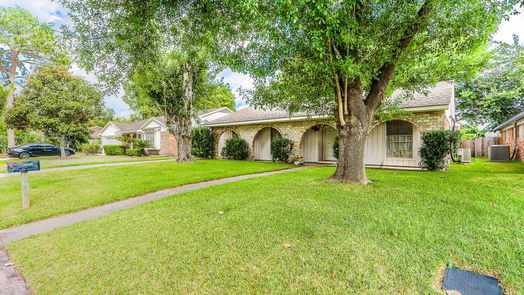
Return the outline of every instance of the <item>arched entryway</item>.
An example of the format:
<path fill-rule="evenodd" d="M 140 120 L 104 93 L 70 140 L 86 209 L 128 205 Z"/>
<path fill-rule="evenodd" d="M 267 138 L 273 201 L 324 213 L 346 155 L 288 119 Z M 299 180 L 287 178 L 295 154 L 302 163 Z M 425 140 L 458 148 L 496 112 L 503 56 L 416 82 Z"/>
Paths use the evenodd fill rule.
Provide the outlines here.
<path fill-rule="evenodd" d="M 218 155 L 221 156 L 222 152 L 223 149 L 228 138 L 237 138 L 239 137 L 237 133 L 233 130 L 225 130 L 221 135 L 218 142 Z"/>
<path fill-rule="evenodd" d="M 330 162 L 337 161 L 333 154 L 333 146 L 337 133 L 336 129 L 334 127 L 327 125 L 315 125 L 307 130 L 302 137 L 300 148 L 301 148 L 301 152 L 305 162 L 320 162 L 325 161 Z"/>
<path fill-rule="evenodd" d="M 254 139 L 253 145 L 254 153 L 254 160 L 272 160 L 271 149 L 271 141 L 275 138 L 281 138 L 282 134 L 276 129 L 271 127 L 266 127 L 259 130 L 256 135 Z"/>
<path fill-rule="evenodd" d="M 420 131 L 418 127 L 409 121 L 401 120 L 393 120 L 381 123 L 374 127 L 368 136 L 366 143 L 365 154 L 365 163 L 371 165 L 406 166 L 412 166 L 416 167 L 421 160 L 417 152 L 420 147 Z"/>

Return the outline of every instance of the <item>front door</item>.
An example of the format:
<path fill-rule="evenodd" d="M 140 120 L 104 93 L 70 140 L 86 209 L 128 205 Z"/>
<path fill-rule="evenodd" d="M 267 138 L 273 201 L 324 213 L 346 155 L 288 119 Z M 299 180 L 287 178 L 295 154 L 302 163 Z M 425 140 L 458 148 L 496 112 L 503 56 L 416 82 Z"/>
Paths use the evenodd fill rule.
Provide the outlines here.
<path fill-rule="evenodd" d="M 319 162 L 319 152 L 321 149 L 320 144 L 321 134 L 320 129 L 309 129 L 304 135 L 301 148 L 303 152 L 303 157 L 305 162 Z"/>
<path fill-rule="evenodd" d="M 271 153 L 271 129 L 269 128 L 263 128 L 258 134 L 255 141 L 255 159 L 258 160 L 272 160 Z"/>

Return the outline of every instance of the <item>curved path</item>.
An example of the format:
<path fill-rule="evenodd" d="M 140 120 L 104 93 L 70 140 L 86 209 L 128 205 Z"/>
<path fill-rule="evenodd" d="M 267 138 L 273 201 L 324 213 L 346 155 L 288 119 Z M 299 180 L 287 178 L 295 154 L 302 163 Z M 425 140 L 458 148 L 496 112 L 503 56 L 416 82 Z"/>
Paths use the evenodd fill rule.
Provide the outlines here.
<path fill-rule="evenodd" d="M 5 295 L 31 294 L 24 279 L 10 261 L 7 252 L 1 248 L 10 242 L 22 239 L 36 234 L 43 233 L 62 227 L 83 221 L 106 215 L 119 210 L 125 209 L 173 195 L 221 184 L 247 179 L 278 174 L 300 170 L 308 167 L 298 167 L 289 169 L 244 175 L 180 186 L 162 190 L 136 197 L 111 203 L 104 205 L 79 211 L 74 213 L 67 214 L 13 227 L 2 230 L 0 230 L 0 294 Z"/>
<path fill-rule="evenodd" d="M 31 174 L 35 173 L 39 173 L 57 171 L 72 170 L 92 168 L 111 166 L 120 166 L 140 164 L 146 163 L 165 162 L 172 161 L 176 161 L 176 159 L 166 159 L 164 160 L 139 161 L 127 162 L 104 163 L 102 164 L 93 164 L 73 166 L 59 167 L 43 169 L 39 171 L 30 172 Z M 0 178 L 10 176 L 19 175 L 19 173 L 1 173 Z"/>

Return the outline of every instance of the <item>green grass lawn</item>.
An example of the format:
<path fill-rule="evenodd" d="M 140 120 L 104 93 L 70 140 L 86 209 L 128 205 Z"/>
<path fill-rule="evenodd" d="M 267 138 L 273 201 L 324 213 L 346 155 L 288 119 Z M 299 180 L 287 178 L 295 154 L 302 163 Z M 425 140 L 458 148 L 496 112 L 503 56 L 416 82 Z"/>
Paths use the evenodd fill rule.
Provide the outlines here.
<path fill-rule="evenodd" d="M 319 294 L 441 294 L 438 289 L 438 274 L 450 260 L 457 266 L 494 275 L 501 279 L 507 294 L 524 294 L 524 163 L 492 163 L 476 160 L 472 166 L 454 166 L 447 172 L 367 170 L 373 185 L 361 186 L 324 182 L 335 168 L 313 168 L 295 172 L 226 184 L 174 196 L 13 243 L 8 246 L 10 254 L 36 294 Z M 291 243 L 291 248 L 284 248 L 282 243 Z"/>
<path fill-rule="evenodd" d="M 95 206 L 163 189 L 186 184 L 239 175 L 289 168 L 292 165 L 264 162 L 213 160 L 201 160 L 191 163 L 179 163 L 172 161 L 121 166 L 103 167 L 77 170 L 49 172 L 29 175 L 31 208 L 22 209 L 21 200 L 21 182 L 19 176 L 0 178 L 0 229 L 15 225 Z"/>
<path fill-rule="evenodd" d="M 41 169 L 75 166 L 111 163 L 124 162 L 147 161 L 170 159 L 174 157 L 161 157 L 157 156 L 145 157 L 116 156 L 89 156 L 78 154 L 65 158 L 67 159 L 62 159 L 59 157 L 38 157 L 27 159 L 22 159 L 12 158 L 5 160 L 0 161 L 0 173 L 6 173 L 7 171 L 6 162 L 15 162 L 33 160 L 39 160 L 41 165 Z"/>

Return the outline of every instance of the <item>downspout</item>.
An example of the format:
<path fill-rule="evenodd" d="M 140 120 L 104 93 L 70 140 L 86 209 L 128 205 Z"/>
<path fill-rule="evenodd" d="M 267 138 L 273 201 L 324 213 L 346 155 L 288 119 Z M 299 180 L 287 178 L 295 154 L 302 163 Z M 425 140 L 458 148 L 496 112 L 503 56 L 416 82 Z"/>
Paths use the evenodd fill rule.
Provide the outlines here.
<path fill-rule="evenodd" d="M 463 164 L 463 162 L 458 160 L 455 160 L 453 154 L 451 150 L 453 146 L 451 141 L 449 142 L 450 148 L 450 155 L 452 162 L 460 164 Z M 454 118 L 450 117 L 450 118 L 452 122 L 452 131 L 455 131 L 456 123 L 456 122 Z"/>
<path fill-rule="evenodd" d="M 514 124 L 513 132 L 514 142 L 514 147 L 513 152 L 510 158 L 510 160 L 513 160 L 515 157 L 519 149 L 517 139 L 518 141 L 517 128 L 518 126 L 516 121 Z"/>

